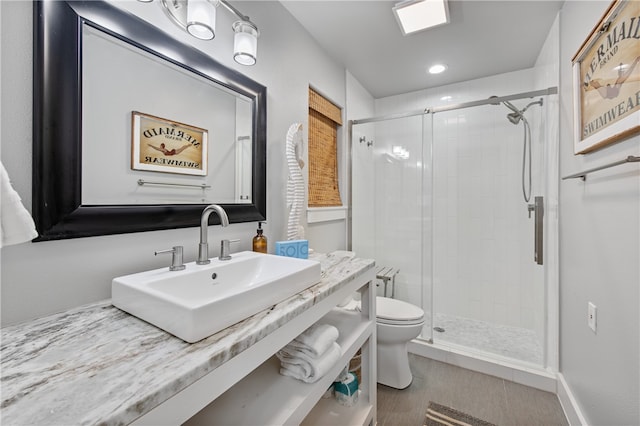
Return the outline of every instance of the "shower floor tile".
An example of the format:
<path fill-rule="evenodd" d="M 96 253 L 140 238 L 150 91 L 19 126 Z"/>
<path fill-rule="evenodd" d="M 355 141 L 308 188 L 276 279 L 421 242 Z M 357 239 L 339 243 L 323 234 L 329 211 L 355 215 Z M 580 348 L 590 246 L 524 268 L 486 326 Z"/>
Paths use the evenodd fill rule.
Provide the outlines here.
<path fill-rule="evenodd" d="M 542 347 L 534 331 L 527 329 L 486 322 L 462 317 L 458 317 L 436 312 L 434 320 L 434 330 L 433 335 L 434 341 L 447 342 L 474 350 L 474 349 L 534 364 L 539 366 L 543 364 Z M 444 332 L 435 331 L 439 326 Z"/>

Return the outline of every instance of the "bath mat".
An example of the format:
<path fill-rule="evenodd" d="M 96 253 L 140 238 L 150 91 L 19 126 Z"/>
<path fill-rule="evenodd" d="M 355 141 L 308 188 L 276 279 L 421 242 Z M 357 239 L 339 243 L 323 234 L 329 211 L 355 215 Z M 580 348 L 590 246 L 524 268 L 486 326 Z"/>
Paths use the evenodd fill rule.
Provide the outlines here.
<path fill-rule="evenodd" d="M 438 404 L 431 401 L 429 403 L 427 412 L 425 416 L 425 426 L 497 426 L 491 423 L 472 416 L 449 407 Z"/>

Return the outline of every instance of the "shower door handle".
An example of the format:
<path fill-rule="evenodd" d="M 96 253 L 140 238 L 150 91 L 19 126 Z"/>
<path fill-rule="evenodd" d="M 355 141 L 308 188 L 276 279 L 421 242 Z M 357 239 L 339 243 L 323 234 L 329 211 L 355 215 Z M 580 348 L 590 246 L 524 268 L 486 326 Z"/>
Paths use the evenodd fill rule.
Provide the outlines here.
<path fill-rule="evenodd" d="M 529 217 L 531 217 L 531 212 L 533 211 L 535 216 L 534 221 L 534 261 L 541 266 L 543 263 L 543 236 L 544 202 L 542 196 L 536 196 L 534 199 L 534 204 L 529 204 L 528 207 Z"/>

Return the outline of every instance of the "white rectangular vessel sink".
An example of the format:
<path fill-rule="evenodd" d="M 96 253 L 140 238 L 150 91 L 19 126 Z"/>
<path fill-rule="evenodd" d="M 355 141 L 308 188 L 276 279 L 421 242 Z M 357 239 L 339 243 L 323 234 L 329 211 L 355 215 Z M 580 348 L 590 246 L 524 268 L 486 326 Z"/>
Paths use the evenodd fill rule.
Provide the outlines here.
<path fill-rule="evenodd" d="M 112 282 L 112 304 L 117 307 L 170 333 L 190 343 L 196 342 L 251 316 L 319 282 L 321 278 L 320 262 L 245 251 L 232 254 L 232 260 L 221 261 L 214 257 L 209 265 L 198 265 L 193 262 L 186 264 L 186 270 L 170 272 L 168 267 L 114 278 Z"/>

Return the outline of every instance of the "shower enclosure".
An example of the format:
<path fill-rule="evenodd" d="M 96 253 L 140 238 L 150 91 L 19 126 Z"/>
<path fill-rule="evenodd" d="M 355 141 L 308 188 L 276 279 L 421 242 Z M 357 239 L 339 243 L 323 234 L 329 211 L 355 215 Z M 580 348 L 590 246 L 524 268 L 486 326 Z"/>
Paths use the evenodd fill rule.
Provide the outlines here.
<path fill-rule="evenodd" d="M 398 268 L 394 289 L 389 286 L 386 296 L 407 301 L 423 308 L 426 320 L 420 339 L 493 358 L 538 367 L 547 367 L 547 322 L 548 290 L 547 258 L 556 252 L 542 249 L 549 244 L 543 239 L 550 231 L 543 226 L 552 222 L 556 207 L 545 209 L 549 188 L 557 187 L 557 178 L 549 168 L 557 156 L 557 137 L 553 134 L 557 121 L 555 88 L 427 109 L 423 111 L 351 121 L 352 177 L 351 247 L 361 257 L 375 258 L 377 265 Z M 550 204 L 554 205 L 555 192 L 552 188 Z M 383 295 L 385 286 L 379 286 L 378 294 Z"/>

